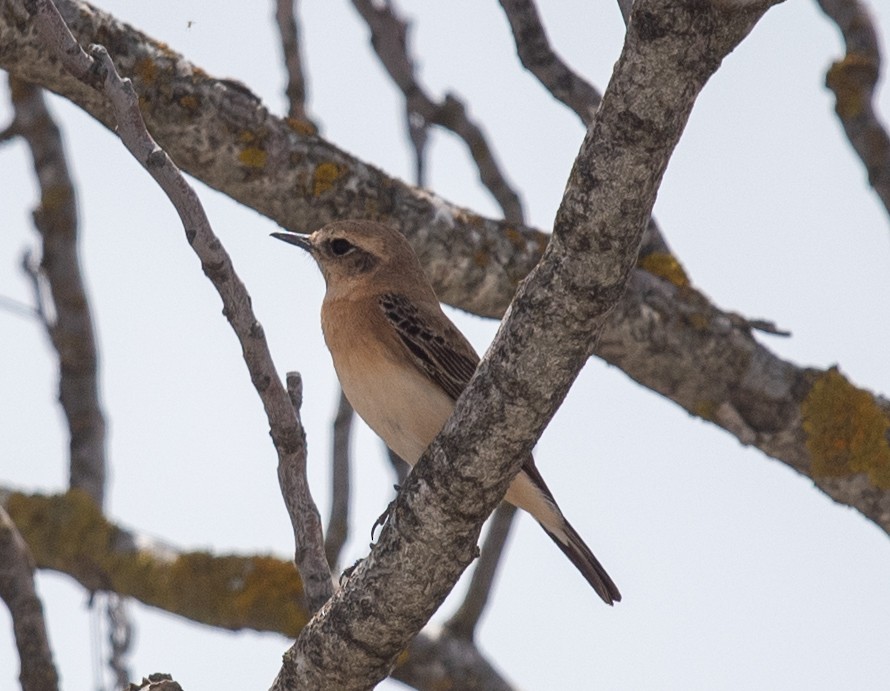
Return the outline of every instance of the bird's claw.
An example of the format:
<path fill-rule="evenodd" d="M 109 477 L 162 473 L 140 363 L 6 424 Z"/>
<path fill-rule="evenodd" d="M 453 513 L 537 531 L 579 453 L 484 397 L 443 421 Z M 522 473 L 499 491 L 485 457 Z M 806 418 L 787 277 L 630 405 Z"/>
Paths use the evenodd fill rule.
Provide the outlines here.
<path fill-rule="evenodd" d="M 372 543 L 375 539 L 375 533 L 378 527 L 381 528 L 385 525 L 394 506 L 397 499 L 393 499 L 388 505 L 386 509 L 377 518 L 372 526 L 371 533 L 371 537 Z M 400 485 L 394 484 L 393 486 L 397 494 L 401 489 Z"/>
<path fill-rule="evenodd" d="M 354 571 L 363 560 L 359 559 L 351 566 L 345 568 L 342 572 L 339 578 L 339 582 L 340 586 L 343 586 L 345 581 L 348 581 Z"/>

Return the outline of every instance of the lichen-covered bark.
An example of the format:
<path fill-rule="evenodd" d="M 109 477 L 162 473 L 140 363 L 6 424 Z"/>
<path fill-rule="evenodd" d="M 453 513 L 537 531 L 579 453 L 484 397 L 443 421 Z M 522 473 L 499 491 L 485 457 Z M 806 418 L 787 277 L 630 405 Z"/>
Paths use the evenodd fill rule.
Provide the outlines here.
<path fill-rule="evenodd" d="M 21 665 L 19 677 L 22 691 L 53 691 L 58 688 L 58 677 L 48 639 L 41 601 L 37 595 L 34 582 L 34 565 L 27 545 L 8 514 L 0 504 L 0 598 L 7 606 L 11 615 L 13 631 Z"/>
<path fill-rule="evenodd" d="M 699 91 L 725 55 L 743 38 L 767 6 L 724 13 L 700 2 L 636 0 L 623 50 L 601 105 L 579 153 L 556 220 L 554 238 L 537 267 L 520 288 L 494 342 L 445 427 L 410 474 L 375 548 L 324 610 L 308 624 L 287 656 L 275 689 L 361 689 L 371 687 L 386 675 L 401 650 L 439 605 L 474 554 L 479 531 L 565 395 L 590 352 L 608 314 L 619 299 L 634 263 L 662 174 Z"/>
<path fill-rule="evenodd" d="M 291 230 L 309 232 L 334 219 L 360 216 L 394 223 L 412 239 L 444 300 L 488 317 L 501 314 L 519 282 L 539 258 L 547 239 L 540 231 L 486 219 L 393 178 L 309 133 L 301 121 L 277 118 L 243 85 L 214 79 L 171 50 L 107 14 L 84 3 L 73 2 L 62 5 L 62 13 L 81 45 L 100 43 L 108 48 L 121 75 L 133 79 L 145 120 L 152 135 L 182 169 Z M 22 0 L 11 0 L 0 6 L 0 68 L 63 95 L 111 128 L 111 114 L 101 96 L 64 72 L 46 53 L 29 22 Z"/>
<path fill-rule="evenodd" d="M 216 555 L 204 552 L 184 552 L 110 523 L 86 494 L 77 490 L 58 496 L 25 495 L 0 489 L 0 504 L 16 522 L 39 568 L 55 570 L 73 577 L 90 592 L 111 590 L 199 623 L 234 630 L 247 629 L 275 632 L 293 639 L 311 615 L 304 601 L 300 579 L 291 562 L 269 556 Z M 399 660 L 393 676 L 422 690 L 448 688 L 511 689 L 471 641 L 460 640 L 446 631 L 416 636 Z"/>
<path fill-rule="evenodd" d="M 213 79 L 169 49 L 110 16 L 81 3 L 66 3 L 66 17 L 81 40 L 107 42 L 122 73 L 134 79 L 148 125 L 156 139 L 187 172 L 291 229 L 308 231 L 338 217 L 376 218 L 397 225 L 411 239 L 442 301 L 484 316 L 502 316 L 516 288 L 541 256 L 549 236 L 536 230 L 486 219 L 392 178 L 321 139 L 304 134 L 298 122 L 275 118 L 242 87 Z M 663 252 L 643 258 L 643 269 L 634 270 L 628 288 L 603 330 L 596 353 L 627 372 L 633 379 L 814 479 L 833 499 L 856 508 L 890 533 L 890 495 L 861 472 L 839 477 L 814 476 L 799 409 L 813 373 L 781 359 L 754 339 L 744 318 L 718 309 L 692 288 L 677 259 Z M 20 0 L 9 0 L 0 7 L 0 68 L 49 87 L 108 124 L 108 112 L 95 93 L 64 73 L 42 50 Z M 782 410 L 781 425 L 759 411 Z"/>
<path fill-rule="evenodd" d="M 801 368 L 776 356 L 755 339 L 746 321 L 738 315 L 722 312 L 684 281 L 669 282 L 639 270 L 632 275 L 625 298 L 619 302 L 596 347 L 595 354 L 625 371 L 629 376 L 683 407 L 690 413 L 721 426 L 739 439 L 812 479 L 814 484 L 836 501 L 855 508 L 890 533 L 890 495 L 886 466 L 889 455 L 890 402 L 848 382 L 837 371 Z M 833 385 L 818 384 L 827 380 Z"/>
<path fill-rule="evenodd" d="M 212 555 L 206 552 L 181 552 L 127 531 L 108 521 L 94 502 L 81 490 L 72 490 L 63 495 L 48 496 L 8 494 L 0 499 L 27 542 L 38 566 L 69 574 L 89 591 L 112 591 L 193 620 L 222 628 L 235 630 L 245 628 L 296 635 L 308 619 L 308 611 L 303 601 L 302 584 L 292 563 L 269 556 Z"/>

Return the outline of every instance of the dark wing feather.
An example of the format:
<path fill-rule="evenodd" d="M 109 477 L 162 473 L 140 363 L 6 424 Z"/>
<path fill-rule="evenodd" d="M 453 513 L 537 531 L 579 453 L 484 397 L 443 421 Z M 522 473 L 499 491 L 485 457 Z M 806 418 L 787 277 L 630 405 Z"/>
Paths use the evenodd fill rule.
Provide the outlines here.
<path fill-rule="evenodd" d="M 426 315 L 414 304 L 402 295 L 389 293 L 379 296 L 378 301 L 385 316 L 410 354 L 416 366 L 445 391 L 455 401 L 469 382 L 479 362 L 479 358 L 454 325 L 446 320 L 447 331 L 443 333 L 430 327 L 434 316 Z M 567 556 L 605 602 L 611 604 L 622 599 L 618 589 L 580 536 L 564 518 L 563 529 L 568 542 L 544 528 L 550 537 Z M 553 496 L 529 454 L 521 470 L 530 477 L 532 482 L 553 505 L 559 511 Z"/>
<path fill-rule="evenodd" d="M 379 296 L 378 301 L 384 314 L 411 355 L 416 365 L 454 400 L 458 398 L 475 371 L 479 358 L 454 325 L 447 321 L 450 333 L 443 334 L 431 327 L 432 318 L 424 315 L 419 308 L 402 295 L 389 293 Z"/>

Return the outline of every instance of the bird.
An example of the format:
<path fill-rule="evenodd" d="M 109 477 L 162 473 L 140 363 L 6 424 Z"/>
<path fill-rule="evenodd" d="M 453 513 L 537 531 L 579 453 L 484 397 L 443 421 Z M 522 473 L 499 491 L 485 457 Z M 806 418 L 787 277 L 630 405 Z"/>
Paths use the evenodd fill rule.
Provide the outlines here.
<path fill-rule="evenodd" d="M 355 411 L 392 451 L 413 466 L 443 427 L 480 361 L 476 351 L 444 312 L 413 248 L 401 232 L 384 224 L 365 220 L 337 220 L 309 234 L 274 232 L 273 237 L 306 250 L 319 266 L 326 285 L 321 311 L 321 326 L 342 390 Z M 603 600 L 610 605 L 621 600 L 621 593 L 584 541 L 564 516 L 529 454 L 507 492 L 504 499 L 532 515 Z"/>

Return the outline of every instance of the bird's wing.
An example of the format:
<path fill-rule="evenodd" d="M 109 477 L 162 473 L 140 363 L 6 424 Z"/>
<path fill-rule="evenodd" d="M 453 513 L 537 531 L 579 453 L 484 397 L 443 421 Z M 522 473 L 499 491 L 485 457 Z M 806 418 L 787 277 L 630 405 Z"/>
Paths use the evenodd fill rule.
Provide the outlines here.
<path fill-rule="evenodd" d="M 478 356 L 457 328 L 446 317 L 444 322 L 435 315 L 426 314 L 424 310 L 402 295 L 393 293 L 380 295 L 378 302 L 384 315 L 409 353 L 415 365 L 453 399 L 457 399 L 471 378 L 479 361 Z"/>

